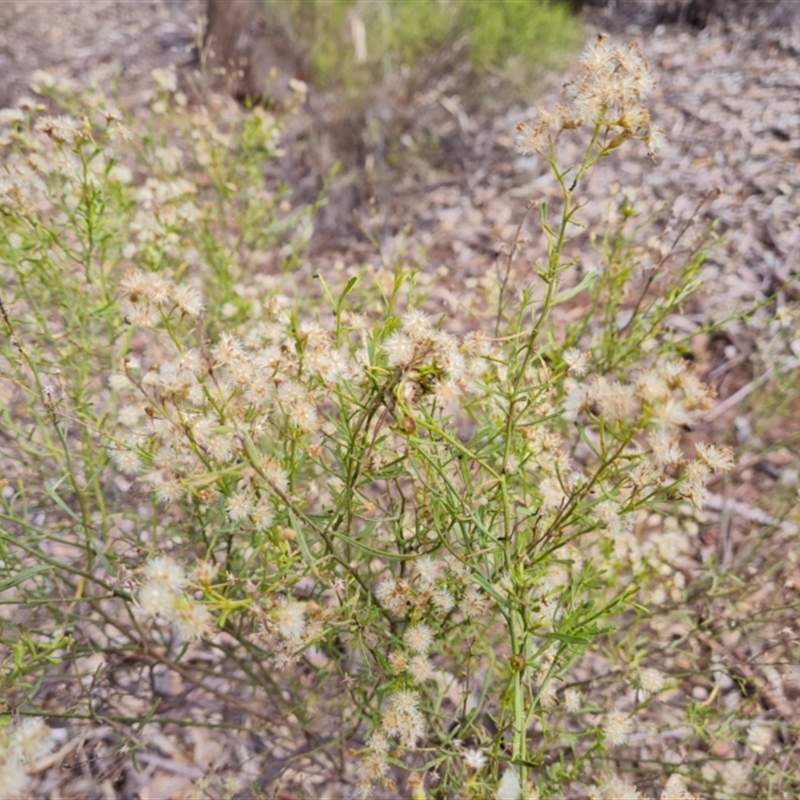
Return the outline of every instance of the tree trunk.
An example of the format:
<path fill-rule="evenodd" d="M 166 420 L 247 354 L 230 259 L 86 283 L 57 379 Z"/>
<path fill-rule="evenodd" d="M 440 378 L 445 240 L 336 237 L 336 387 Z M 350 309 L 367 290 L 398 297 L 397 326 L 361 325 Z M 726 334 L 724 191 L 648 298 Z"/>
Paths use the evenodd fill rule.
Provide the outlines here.
<path fill-rule="evenodd" d="M 207 0 L 207 26 L 204 42 L 204 60 L 212 87 L 226 89 L 240 100 L 284 105 L 294 96 L 289 82 L 294 78 L 305 79 L 305 57 L 281 28 L 276 17 L 268 13 L 266 5 L 254 0 Z"/>

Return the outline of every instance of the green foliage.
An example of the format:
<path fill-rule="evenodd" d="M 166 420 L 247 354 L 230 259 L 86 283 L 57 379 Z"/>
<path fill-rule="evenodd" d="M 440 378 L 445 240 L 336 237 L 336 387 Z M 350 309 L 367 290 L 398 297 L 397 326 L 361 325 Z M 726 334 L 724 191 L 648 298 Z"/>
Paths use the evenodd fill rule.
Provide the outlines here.
<path fill-rule="evenodd" d="M 270 8 L 284 19 L 284 23 L 310 53 L 314 83 L 324 88 L 340 87 L 354 98 L 396 81 L 402 73 L 402 81 L 411 90 L 446 72 L 459 75 L 463 88 L 490 72 L 512 78 L 518 89 L 544 69 L 559 65 L 580 47 L 582 38 L 579 21 L 570 14 L 567 5 L 555 2 L 530 3 L 513 0 L 486 2 L 479 0 L 394 0 L 390 2 L 354 0 L 288 0 L 265 0 Z M 366 60 L 360 63 L 355 56 L 362 30 Z"/>
<path fill-rule="evenodd" d="M 523 67 L 521 76 L 530 80 L 542 69 L 563 65 L 565 58 L 582 46 L 582 32 L 566 3 L 527 3 L 508 0 L 486 3 L 475 0 L 468 0 L 459 4 L 459 14 L 468 33 L 470 45 L 470 60 L 477 74 L 482 74 L 490 70 L 504 70 L 510 60 Z"/>

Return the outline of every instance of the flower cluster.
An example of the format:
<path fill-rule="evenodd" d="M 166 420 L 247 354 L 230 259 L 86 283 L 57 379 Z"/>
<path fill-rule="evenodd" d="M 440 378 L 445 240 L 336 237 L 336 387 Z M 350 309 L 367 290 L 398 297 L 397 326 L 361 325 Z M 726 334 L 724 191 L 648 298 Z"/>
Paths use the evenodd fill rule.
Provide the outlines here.
<path fill-rule="evenodd" d="M 420 695 L 414 690 L 400 690 L 391 696 L 382 715 L 381 722 L 381 729 L 386 736 L 397 739 L 404 748 L 412 749 L 416 747 L 425 730 L 425 718 L 419 709 Z"/>
<path fill-rule="evenodd" d="M 368 749 L 362 756 L 357 765 L 356 772 L 358 777 L 357 792 L 359 798 L 368 798 L 372 793 L 375 781 L 379 781 L 390 791 L 395 789 L 393 782 L 387 776 L 389 767 L 388 758 L 392 744 L 389 738 L 380 731 L 374 731 L 368 741 Z"/>
<path fill-rule="evenodd" d="M 469 333 L 461 344 L 453 335 L 434 328 L 431 319 L 424 313 L 418 310 L 410 310 L 403 315 L 400 329 L 391 335 L 385 345 L 389 365 L 400 369 L 402 378 L 401 389 L 397 396 L 413 405 L 426 394 L 432 393 L 442 406 L 448 408 L 461 401 L 488 371 L 491 358 L 497 350 L 487 337 L 479 332 Z"/>
<path fill-rule="evenodd" d="M 170 558 L 164 557 L 156 557 L 149 560 L 144 567 L 143 585 L 138 594 L 139 605 L 150 616 L 158 616 L 165 619 L 186 639 L 197 639 L 209 633 L 212 625 L 212 616 L 208 609 L 187 594 L 188 579 L 182 566 Z"/>
<path fill-rule="evenodd" d="M 695 460 L 687 461 L 680 443 L 680 430 L 691 428 L 698 412 L 707 411 L 713 403 L 714 389 L 698 379 L 695 371 L 684 361 L 671 361 L 640 372 L 633 383 L 623 383 L 598 374 L 583 382 L 570 378 L 565 381 L 566 394 L 563 405 L 564 418 L 570 421 L 607 426 L 621 424 L 625 430 L 632 429 L 646 432 L 642 445 L 632 444 L 630 454 L 634 456 L 633 487 L 639 490 L 644 486 L 663 487 L 672 481 L 672 471 L 682 470 L 681 479 L 674 483 L 680 493 L 697 508 L 703 508 L 707 495 L 706 484 L 714 473 L 728 470 L 734 465 L 730 449 L 701 444 L 697 446 Z"/>
<path fill-rule="evenodd" d="M 368 743 L 369 747 L 360 760 L 357 771 L 359 777 L 358 790 L 359 797 L 368 797 L 372 792 L 374 781 L 381 780 L 389 789 L 389 783 L 385 777 L 388 770 L 388 757 L 392 744 L 392 739 L 398 739 L 401 746 L 412 750 L 416 747 L 425 730 L 425 719 L 419 708 L 420 696 L 416 691 L 402 689 L 391 695 L 385 705 L 381 718 L 380 730 L 373 732 Z"/>
<path fill-rule="evenodd" d="M 554 155 L 556 139 L 562 131 L 580 128 L 587 124 L 594 130 L 596 137 L 602 133 L 604 138 L 597 142 L 598 154 L 605 155 L 628 139 L 644 140 L 651 158 L 662 145 L 663 132 L 651 124 L 649 110 L 641 103 L 655 85 L 646 60 L 638 43 L 634 42 L 627 47 L 612 45 L 606 35 L 601 35 L 587 49 L 580 61 L 583 73 L 565 86 L 566 106 L 557 105 L 554 113 L 539 109 L 540 120 L 535 127 L 521 122 L 517 128 L 517 143 L 521 153 L 536 153 L 551 159 Z"/>
<path fill-rule="evenodd" d="M 392 739 L 398 739 L 401 746 L 411 749 L 415 748 L 425 732 L 425 718 L 419 708 L 420 694 L 405 688 L 389 696 L 382 713 L 380 730 L 374 731 L 369 739 L 367 751 L 362 755 L 357 767 L 358 781 L 357 793 L 359 797 L 369 797 L 372 793 L 374 781 L 381 781 L 387 789 L 393 785 L 387 778 L 389 753 L 392 747 Z"/>
<path fill-rule="evenodd" d="M 635 786 L 617 775 L 613 775 L 601 783 L 589 788 L 587 796 L 590 800 L 646 800 L 645 796 L 638 791 Z M 699 800 L 699 796 L 687 790 L 683 781 L 678 775 L 672 775 L 667 781 L 660 795 L 660 800 Z"/>
<path fill-rule="evenodd" d="M 50 731 L 38 717 L 30 717 L 22 720 L 12 728 L 7 728 L 0 733 L 0 797 L 22 797 L 30 779 L 26 768 L 49 751 L 51 746 Z"/>
<path fill-rule="evenodd" d="M 253 609 L 261 643 L 268 648 L 273 663 L 282 670 L 296 663 L 307 648 L 314 642 L 323 638 L 333 611 L 312 601 L 301 601 L 286 597 L 274 592 L 253 592 Z"/>
<path fill-rule="evenodd" d="M 608 714 L 603 724 L 603 731 L 604 739 L 609 745 L 614 746 L 620 745 L 626 742 L 632 730 L 632 721 L 630 717 L 622 711 L 615 709 Z"/>
<path fill-rule="evenodd" d="M 459 612 L 467 619 L 479 617 L 487 610 L 489 603 L 483 592 L 467 580 L 469 571 L 465 564 L 451 553 L 442 558 L 436 559 L 430 556 L 421 556 L 412 563 L 412 575 L 410 580 L 392 577 L 383 578 L 375 588 L 375 595 L 381 605 L 395 617 L 403 619 L 410 615 L 419 616 L 448 614 L 453 611 Z M 410 652 L 421 656 L 431 648 L 433 633 L 429 625 L 417 624 L 407 628 L 404 640 Z"/>
<path fill-rule="evenodd" d="M 126 310 L 126 316 L 130 323 L 138 327 L 149 328 L 155 327 L 164 317 L 168 317 L 174 311 L 193 317 L 199 316 L 203 309 L 203 301 L 201 293 L 196 287 L 187 284 L 177 285 L 170 279 L 159 273 L 148 273 L 138 270 L 132 270 L 121 280 L 121 285 L 127 297 L 128 303 Z"/>

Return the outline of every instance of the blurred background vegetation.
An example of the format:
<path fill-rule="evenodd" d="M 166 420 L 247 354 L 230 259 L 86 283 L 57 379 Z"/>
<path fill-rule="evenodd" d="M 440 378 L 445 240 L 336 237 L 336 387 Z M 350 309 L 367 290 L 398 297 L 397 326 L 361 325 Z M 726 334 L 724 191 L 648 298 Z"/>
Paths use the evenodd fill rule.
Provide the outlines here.
<path fill-rule="evenodd" d="M 389 83 L 411 94 L 446 76 L 453 78 L 454 88 L 466 93 L 472 103 L 478 99 L 477 85 L 491 77 L 521 98 L 529 94 L 544 69 L 560 69 L 583 44 L 582 26 L 570 3 L 541 0 L 355 0 L 263 0 L 283 31 L 309 55 L 310 81 L 320 89 L 343 89 L 352 101 L 359 102 L 376 89 Z"/>

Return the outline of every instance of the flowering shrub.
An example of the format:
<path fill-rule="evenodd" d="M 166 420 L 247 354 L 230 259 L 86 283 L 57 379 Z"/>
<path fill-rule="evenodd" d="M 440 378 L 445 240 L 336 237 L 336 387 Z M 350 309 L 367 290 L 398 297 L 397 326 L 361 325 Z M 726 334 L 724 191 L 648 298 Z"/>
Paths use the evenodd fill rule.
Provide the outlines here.
<path fill-rule="evenodd" d="M 3 497 L 3 562 L 26 635 L 20 656 L 3 662 L 5 696 L 21 693 L 27 712 L 49 713 L 29 689 L 34 678 L 91 653 L 131 651 L 238 705 L 241 686 L 300 732 L 322 722 L 354 760 L 358 795 L 367 796 L 379 785 L 390 792 L 405 769 L 413 797 L 638 797 L 622 749 L 640 732 L 639 713 L 677 679 L 664 673 L 654 647 L 613 634 L 620 625 L 645 626 L 646 606 L 683 602 L 686 585 L 677 557 L 691 545 L 680 518 L 705 505 L 709 478 L 733 466 L 731 451 L 706 442 L 689 449 L 682 434 L 713 401 L 713 392 L 680 353 L 666 320 L 697 287 L 702 241 L 677 275 L 649 275 L 634 293 L 632 268 L 614 247 L 603 270 L 577 279 L 565 246 L 579 215 L 582 177 L 629 140 L 656 152 L 661 135 L 642 104 L 652 83 L 639 47 L 619 48 L 600 38 L 582 59 L 584 73 L 567 88 L 567 105 L 518 130 L 520 147 L 546 160 L 564 196 L 556 223 L 540 208 L 548 259 L 530 266 L 525 284 L 508 275 L 495 286 L 496 330 L 455 335 L 427 313 L 416 273 L 399 268 L 376 288 L 352 278 L 338 290 L 319 275 L 309 284 L 256 272 L 266 253 L 280 248 L 282 262 L 299 263 L 309 211 L 292 209 L 264 180 L 258 164 L 278 148 L 279 125 L 260 111 L 231 113 L 222 127 L 201 110 L 181 112 L 170 124 L 171 142 L 99 105 L 79 119 L 43 116 L 34 100 L 6 119 L 6 171 L 0 201 L 6 219 L 0 249 L 9 292 L 1 311 L 10 345 L 3 347 L 7 473 Z M 232 688 L 224 690 L 191 659 L 203 647 L 223 655 Z M 559 140 L 586 127 L 590 135 L 581 164 L 559 164 Z M 611 676 L 622 686 L 609 706 L 593 687 L 609 677 L 592 671 L 615 658 L 631 661 Z M 592 313 L 565 327 L 555 322 L 558 307 L 585 291 Z M 682 776 L 663 763 L 662 800 L 691 797 Z M 163 114 L 177 87 L 160 74 L 154 111 Z M 650 538 L 643 524 L 655 518 L 676 523 Z M 754 728 L 746 738 L 755 753 L 769 738 Z M 94 714 L 76 694 L 72 712 Z M 125 163 L 132 142 L 140 161 Z"/>

